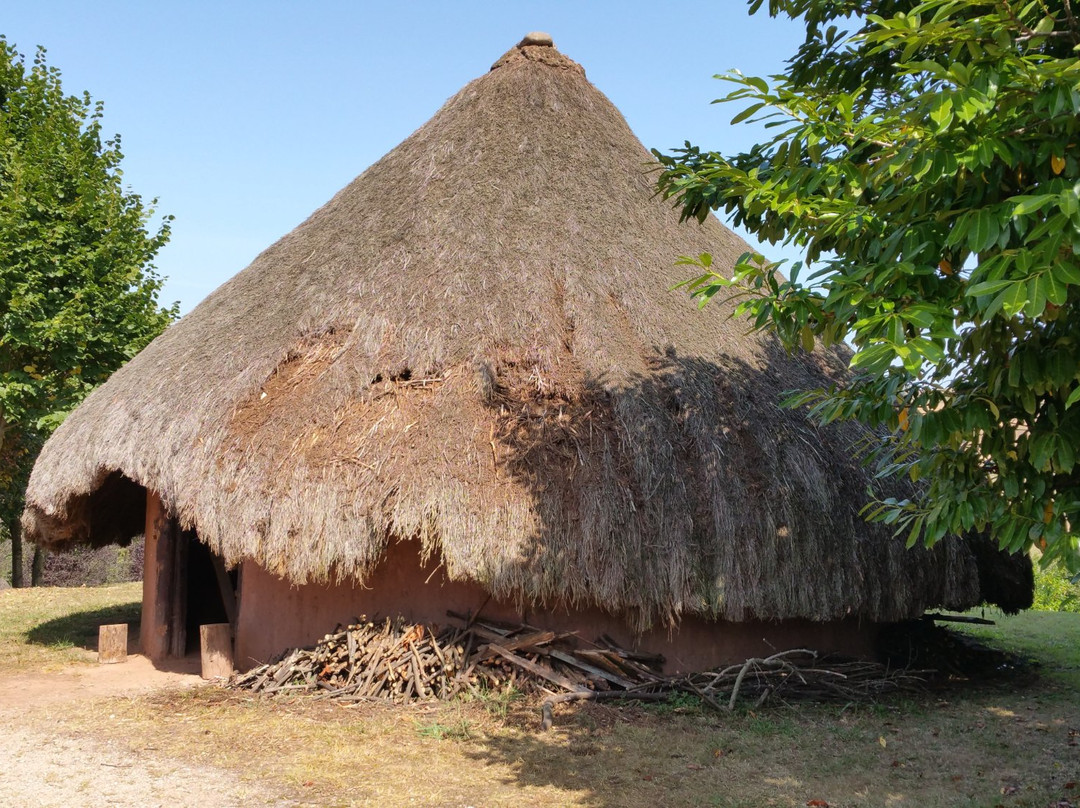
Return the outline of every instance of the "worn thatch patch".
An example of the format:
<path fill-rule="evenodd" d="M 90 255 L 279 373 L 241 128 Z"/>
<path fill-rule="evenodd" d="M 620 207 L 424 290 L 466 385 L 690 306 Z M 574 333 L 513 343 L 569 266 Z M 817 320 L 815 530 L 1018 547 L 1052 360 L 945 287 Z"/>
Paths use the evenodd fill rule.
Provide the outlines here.
<path fill-rule="evenodd" d="M 31 538 L 53 543 L 112 540 L 138 518 L 100 509 L 103 480 L 154 489 L 178 518 L 231 563 L 246 557 L 296 581 L 366 577 L 392 538 L 414 538 L 455 577 L 479 580 L 498 596 L 536 603 L 592 604 L 627 613 L 639 626 L 693 612 L 735 620 L 859 616 L 885 621 L 915 615 L 929 605 L 966 606 L 979 601 L 979 582 L 973 555 L 956 540 L 912 552 L 857 516 L 871 480 L 851 458 L 857 427 L 818 429 L 776 403 L 784 390 L 829 382 L 844 364 L 837 355 L 787 357 L 768 337 L 746 333 L 721 305 L 698 313 L 684 297 L 666 290 L 682 276 L 674 257 L 709 250 L 720 264 L 733 262 L 746 246 L 715 220 L 689 226 L 652 193 L 649 155 L 579 67 L 550 47 L 527 45 L 514 49 L 446 104 L 434 118 L 154 342 L 74 412 L 44 449 L 31 482 L 24 525 Z"/>

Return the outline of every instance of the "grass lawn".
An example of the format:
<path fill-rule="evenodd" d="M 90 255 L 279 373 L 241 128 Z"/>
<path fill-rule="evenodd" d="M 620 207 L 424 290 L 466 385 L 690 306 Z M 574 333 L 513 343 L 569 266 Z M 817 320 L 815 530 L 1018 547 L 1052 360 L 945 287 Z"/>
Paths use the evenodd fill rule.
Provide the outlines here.
<path fill-rule="evenodd" d="M 996 621 L 996 626 L 964 626 L 965 632 L 988 643 L 1007 648 L 1035 660 L 1041 667 L 1041 675 L 1048 683 L 1070 688 L 1075 694 L 1080 694 L 1080 613 L 1026 611 L 1011 617 L 994 610 L 987 610 L 986 616 Z"/>
<path fill-rule="evenodd" d="M 1039 661 L 1039 678 L 944 691 L 882 703 L 778 706 L 720 714 L 702 709 L 691 700 L 648 706 L 583 705 L 558 708 L 554 730 L 539 734 L 536 702 L 499 693 L 486 699 L 405 707 L 345 706 L 302 698 L 291 701 L 262 699 L 209 687 L 99 704 L 70 704 L 57 731 L 92 734 L 180 760 L 232 769 L 246 782 L 264 782 L 291 794 L 304 805 L 551 806 L 926 806 L 1080 807 L 1080 614 L 1028 613 L 971 631 Z M 109 587 L 100 600 L 82 600 L 88 590 L 56 590 L 19 616 L 21 628 L 7 627 L 11 593 L 0 596 L 0 672 L 11 668 L 8 658 L 55 658 L 55 666 L 68 663 L 72 649 L 33 644 L 34 620 L 49 626 L 80 625 L 114 599 L 119 609 L 138 594 L 134 588 Z"/>
<path fill-rule="evenodd" d="M 75 664 L 87 664 L 95 661 L 99 625 L 111 623 L 129 623 L 130 646 L 138 634 L 142 588 L 141 581 L 100 587 L 54 588 L 45 587 L 7 590 L 0 592 L 0 675 L 53 671 Z"/>

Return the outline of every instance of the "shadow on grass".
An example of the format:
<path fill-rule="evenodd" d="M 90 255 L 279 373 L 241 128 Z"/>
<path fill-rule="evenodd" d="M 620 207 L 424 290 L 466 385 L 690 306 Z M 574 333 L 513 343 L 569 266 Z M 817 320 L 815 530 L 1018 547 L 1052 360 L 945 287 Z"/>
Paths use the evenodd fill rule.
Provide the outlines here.
<path fill-rule="evenodd" d="M 118 604 L 89 611 L 78 612 L 49 620 L 31 628 L 26 634 L 28 641 L 33 644 L 55 647 L 79 647 L 93 651 L 97 651 L 99 626 L 107 624 L 128 623 L 128 650 L 137 649 L 141 612 L 141 602 L 135 601 L 130 603 Z"/>
<path fill-rule="evenodd" d="M 971 685 L 956 689 L 946 701 L 937 693 L 873 704 L 814 704 L 738 710 L 730 714 L 661 714 L 631 708 L 621 711 L 569 707 L 558 712 L 550 736 L 528 729 L 485 737 L 466 752 L 480 766 L 510 767 L 505 782 L 524 788 L 557 788 L 568 792 L 566 801 L 598 808 L 650 808 L 657 805 L 744 807 L 770 805 L 881 805 L 884 794 L 895 795 L 898 804 L 945 808 L 960 805 L 997 805 L 1002 787 L 1023 789 L 1028 805 L 1070 805 L 1076 770 L 1068 765 L 1080 715 L 1075 697 L 1034 686 L 1015 687 Z"/>
<path fill-rule="evenodd" d="M 676 703 L 651 706 L 565 706 L 556 708 L 555 725 L 549 734 L 537 730 L 539 715 L 528 714 L 520 732 L 492 734 L 472 746 L 466 754 L 482 766 L 510 766 L 511 772 L 506 782 L 528 789 L 556 788 L 567 792 L 567 801 L 596 808 L 651 808 L 658 805 L 731 806 L 761 805 L 752 794 L 744 801 L 731 802 L 730 770 L 719 764 L 730 745 L 730 725 L 741 725 L 743 719 L 716 715 L 704 710 L 681 708 Z"/>
<path fill-rule="evenodd" d="M 1029 610 L 1010 616 L 991 612 L 990 616 L 997 622 L 994 626 L 965 625 L 957 629 L 963 633 L 976 639 L 1036 661 L 1042 676 L 1074 691 L 1080 691 L 1080 614 Z"/>

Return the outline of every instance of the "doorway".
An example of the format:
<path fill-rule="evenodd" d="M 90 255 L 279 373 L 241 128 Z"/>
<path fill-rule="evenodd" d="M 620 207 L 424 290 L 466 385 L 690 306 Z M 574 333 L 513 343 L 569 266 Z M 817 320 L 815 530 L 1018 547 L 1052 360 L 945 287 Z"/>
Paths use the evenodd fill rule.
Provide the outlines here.
<path fill-rule="evenodd" d="M 155 661 L 185 656 L 199 648 L 199 626 L 210 623 L 228 623 L 236 627 L 238 574 L 236 570 L 227 571 L 222 559 L 200 540 L 194 530 L 181 530 L 178 521 L 165 511 L 158 497 L 148 493 L 143 592 L 143 611 L 140 635 L 143 653 Z"/>

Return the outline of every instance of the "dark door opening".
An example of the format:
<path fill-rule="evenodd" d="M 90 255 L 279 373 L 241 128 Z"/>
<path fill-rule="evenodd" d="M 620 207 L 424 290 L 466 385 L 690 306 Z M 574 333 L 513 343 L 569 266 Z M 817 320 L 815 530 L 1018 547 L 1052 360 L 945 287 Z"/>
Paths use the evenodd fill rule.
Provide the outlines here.
<path fill-rule="evenodd" d="M 225 571 L 221 558 L 212 553 L 209 547 L 200 541 L 194 531 L 182 531 L 180 541 L 187 543 L 186 612 L 184 620 L 185 634 L 184 653 L 190 653 L 199 649 L 199 627 L 205 624 L 234 622 L 232 611 L 225 603 L 229 595 L 235 604 L 236 571 Z"/>

